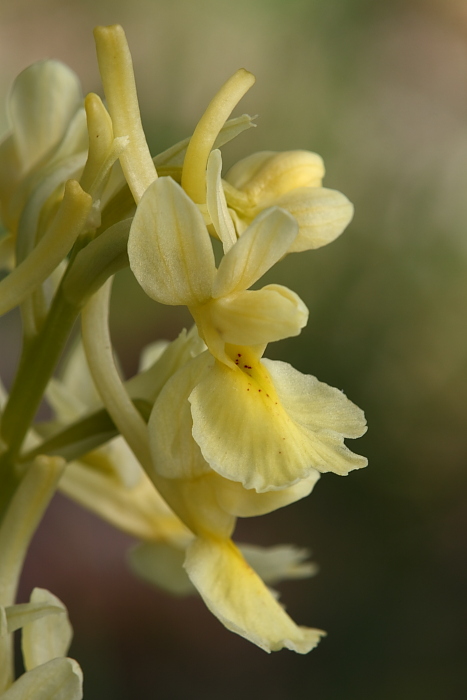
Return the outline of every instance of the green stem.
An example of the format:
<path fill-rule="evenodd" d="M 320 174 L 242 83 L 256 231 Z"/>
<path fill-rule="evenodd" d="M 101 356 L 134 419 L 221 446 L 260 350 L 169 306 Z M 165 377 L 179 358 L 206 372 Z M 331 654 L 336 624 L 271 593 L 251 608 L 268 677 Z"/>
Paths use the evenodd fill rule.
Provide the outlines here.
<path fill-rule="evenodd" d="M 57 362 L 79 312 L 80 308 L 65 301 L 59 292 L 40 332 L 27 346 L 22 355 L 18 371 L 2 419 L 1 434 L 8 447 L 6 455 L 14 462 L 18 454 L 28 429 L 36 413 L 45 390 Z"/>
<path fill-rule="evenodd" d="M 0 522 L 15 490 L 19 482 L 14 468 L 25 437 L 40 404 L 43 394 L 80 310 L 79 306 L 65 301 L 59 290 L 40 333 L 24 347 L 17 374 L 2 417 L 1 430 L 1 438 L 7 449 L 0 458 L 0 473 L 2 473 L 2 491 L 0 497 Z"/>

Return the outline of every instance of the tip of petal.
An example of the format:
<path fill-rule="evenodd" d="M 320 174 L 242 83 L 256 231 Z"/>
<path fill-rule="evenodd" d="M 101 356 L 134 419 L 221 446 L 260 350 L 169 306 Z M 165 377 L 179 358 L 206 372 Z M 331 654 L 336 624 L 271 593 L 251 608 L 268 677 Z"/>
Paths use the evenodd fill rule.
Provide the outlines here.
<path fill-rule="evenodd" d="M 260 578 L 247 563 L 240 552 L 230 540 L 197 539 L 188 548 L 185 563 L 185 567 L 189 577 L 211 611 L 223 623 L 226 628 L 244 637 L 267 652 L 275 651 L 285 648 L 304 654 L 312 650 L 324 634 L 321 630 L 297 626 L 280 605 Z"/>

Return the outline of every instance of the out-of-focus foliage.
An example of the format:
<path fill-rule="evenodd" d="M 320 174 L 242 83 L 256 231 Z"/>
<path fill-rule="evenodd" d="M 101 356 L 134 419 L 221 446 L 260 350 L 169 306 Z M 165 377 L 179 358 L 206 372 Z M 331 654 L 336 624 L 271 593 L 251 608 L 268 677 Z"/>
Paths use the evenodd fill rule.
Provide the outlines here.
<path fill-rule="evenodd" d="M 467 459 L 466 423 L 467 389 L 467 230 L 467 13 L 463 0 L 238 0 L 162 0 L 41 2 L 4 0 L 0 9 L 0 87 L 4 93 L 13 77 L 31 61 L 48 56 L 64 60 L 82 77 L 86 91 L 98 87 L 90 28 L 99 23 L 124 23 L 133 53 L 144 123 L 154 153 L 190 133 L 209 98 L 230 73 L 242 65 L 256 74 L 258 83 L 240 106 L 258 116 L 258 127 L 236 140 L 235 159 L 262 148 L 315 150 L 325 158 L 331 186 L 346 193 L 355 206 L 355 220 L 333 246 L 283 260 L 275 273 L 275 281 L 292 286 L 310 307 L 310 322 L 300 338 L 269 347 L 269 356 L 279 357 L 339 388 L 366 411 L 370 430 L 358 447 L 369 456 L 370 466 L 344 483 L 331 477 L 318 485 L 313 499 L 300 503 L 292 513 L 270 515 L 259 525 L 263 545 L 278 540 L 312 543 L 322 570 L 311 587 L 309 619 L 328 630 L 329 636 L 309 658 L 265 657 L 217 627 L 196 602 L 172 603 L 128 578 L 119 561 L 120 541 L 101 524 L 58 501 L 39 535 L 24 581 L 25 598 L 29 593 L 28 582 L 53 589 L 67 604 L 76 631 L 73 655 L 80 658 L 89 690 L 85 697 L 113 698 L 146 697 L 156 676 L 162 697 L 183 698 L 194 692 L 204 698 L 268 695 L 273 698 L 456 700 L 464 695 L 463 651 L 466 645 L 465 568 Z M 187 319 L 148 301 L 125 273 L 118 282 L 114 333 L 125 369 L 133 372 L 141 346 L 157 337 L 174 338 Z M 54 579 L 55 565 L 45 574 L 35 570 L 46 545 L 61 560 L 80 526 L 81 564 L 70 564 L 69 574 Z M 191 637 L 183 618 L 195 618 L 203 628 L 202 639 Z M 2 367 L 8 364 L 7 350 L 2 348 Z M 93 654 L 107 663 L 95 668 Z M 297 597 L 297 609 L 308 605 Z M 152 600 L 154 615 L 146 616 Z"/>

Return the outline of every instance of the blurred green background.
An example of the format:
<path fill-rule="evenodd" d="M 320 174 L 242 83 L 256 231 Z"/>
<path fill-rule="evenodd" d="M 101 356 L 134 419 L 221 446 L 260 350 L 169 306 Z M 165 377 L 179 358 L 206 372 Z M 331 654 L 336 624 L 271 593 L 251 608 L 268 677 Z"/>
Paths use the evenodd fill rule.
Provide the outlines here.
<path fill-rule="evenodd" d="M 269 656 L 222 628 L 198 600 L 173 600 L 133 578 L 126 569 L 123 555 L 130 540 L 58 496 L 34 541 L 22 584 L 22 600 L 37 585 L 49 588 L 67 603 L 76 634 L 71 653 L 84 667 L 86 700 L 166 698 L 246 698 L 340 700 L 461 700 L 466 694 L 467 391 L 467 3 L 463 0 L 299 0 L 2 0 L 0 7 L 0 91 L 3 97 L 15 75 L 32 61 L 49 56 L 64 60 L 81 76 L 84 90 L 101 92 L 92 37 L 93 25 L 120 22 L 125 28 L 133 54 L 144 124 L 154 154 L 189 134 L 213 93 L 241 65 L 255 73 L 258 81 L 235 113 L 258 114 L 257 126 L 224 149 L 226 166 L 253 151 L 302 148 L 320 152 L 327 166 L 326 186 L 343 191 L 356 205 L 355 219 L 340 240 L 321 250 L 290 256 L 279 264 L 267 280 L 290 285 L 310 307 L 309 325 L 299 338 L 270 346 L 267 353 L 344 390 L 367 414 L 370 431 L 350 448 L 369 457 L 370 467 L 346 478 L 325 475 L 309 498 L 280 512 L 238 524 L 238 539 L 267 544 L 292 542 L 311 547 L 321 570 L 316 578 L 282 586 L 284 604 L 297 622 L 325 629 L 329 636 L 307 657 L 285 652 Z M 126 373 L 134 373 L 141 346 L 159 337 L 174 338 L 189 318 L 180 310 L 159 307 L 145 298 L 127 273 L 116 281 L 112 331 Z M 2 370 L 7 376 L 14 367 L 18 330 L 14 314 L 2 320 L 2 332 L 10 335 L 11 346 L 2 341 Z"/>

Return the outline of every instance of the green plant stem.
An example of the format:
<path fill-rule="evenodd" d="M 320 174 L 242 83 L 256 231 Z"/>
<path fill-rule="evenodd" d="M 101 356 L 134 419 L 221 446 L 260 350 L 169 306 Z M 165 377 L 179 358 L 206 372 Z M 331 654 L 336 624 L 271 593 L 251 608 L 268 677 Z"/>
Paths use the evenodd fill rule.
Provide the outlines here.
<path fill-rule="evenodd" d="M 0 496 L 0 521 L 20 479 L 15 473 L 14 466 L 26 435 L 36 413 L 47 385 L 80 310 L 80 306 L 66 301 L 59 289 L 40 333 L 24 347 L 17 374 L 6 406 L 2 417 L 1 438 L 7 449 L 0 458 L 0 472 L 5 485 Z"/>

